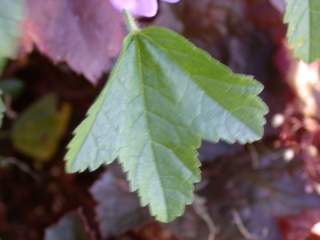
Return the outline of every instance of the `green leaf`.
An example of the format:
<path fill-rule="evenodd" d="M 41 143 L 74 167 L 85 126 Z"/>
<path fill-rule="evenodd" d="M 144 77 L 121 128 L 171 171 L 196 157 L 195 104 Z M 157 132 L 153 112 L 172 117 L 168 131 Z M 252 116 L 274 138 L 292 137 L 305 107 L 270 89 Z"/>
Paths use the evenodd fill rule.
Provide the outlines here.
<path fill-rule="evenodd" d="M 227 68 L 177 34 L 161 28 L 148 28 L 130 34 L 127 38 L 122 52 L 106 87 L 88 112 L 88 116 L 75 131 L 75 137 L 68 146 L 69 150 L 66 156 L 68 172 L 73 172 L 96 169 L 102 164 L 111 162 L 118 157 L 128 175 L 132 190 L 138 190 L 142 205 L 149 205 L 151 212 L 159 221 L 169 222 L 183 213 L 184 207 L 192 201 L 193 185 L 200 180 L 199 163 L 196 150 L 200 145 L 201 138 L 215 142 L 221 139 L 230 142 L 251 142 L 262 138 L 264 119 L 267 109 L 265 105 L 257 96 L 263 86 L 250 77 L 234 74 Z"/>
<path fill-rule="evenodd" d="M 0 89 L 3 93 L 3 95 L 7 95 L 13 98 L 15 98 L 19 96 L 23 90 L 23 89 L 25 86 L 24 82 L 18 79 L 7 79 L 0 81 Z"/>
<path fill-rule="evenodd" d="M 24 0 L 0 0 L 0 74 L 2 71 L 2 69 L 5 63 L 6 58 L 12 57 L 15 53 L 16 49 L 17 39 L 19 38 L 21 27 L 20 29 L 20 25 L 23 15 Z"/>
<path fill-rule="evenodd" d="M 17 41 L 19 34 L 20 30 L 19 26 L 22 19 L 23 13 L 23 0 L 0 0 L 0 75 L 1 75 L 3 68 L 5 64 L 6 58 L 11 57 L 15 53 Z M 0 127 L 2 124 L 3 115 L 5 108 L 4 110 L 4 105 L 0 97 Z"/>
<path fill-rule="evenodd" d="M 1 127 L 2 123 L 5 111 L 5 106 L 2 100 L 2 92 L 0 88 L 0 125 Z"/>
<path fill-rule="evenodd" d="M 287 33 L 289 45 L 294 50 L 294 54 L 296 57 L 309 63 L 314 61 L 320 58 L 320 28 L 319 24 L 320 20 L 320 0 L 287 0 L 287 6 L 284 20 L 288 25 L 288 31 Z"/>
<path fill-rule="evenodd" d="M 56 151 L 60 140 L 64 133 L 67 126 L 70 114 L 70 109 L 69 105 L 63 105 L 60 111 L 57 111 L 57 98 L 53 95 L 47 95 L 27 108 L 15 122 L 13 127 L 12 136 L 13 143 L 16 149 L 40 162 L 48 161 Z"/>

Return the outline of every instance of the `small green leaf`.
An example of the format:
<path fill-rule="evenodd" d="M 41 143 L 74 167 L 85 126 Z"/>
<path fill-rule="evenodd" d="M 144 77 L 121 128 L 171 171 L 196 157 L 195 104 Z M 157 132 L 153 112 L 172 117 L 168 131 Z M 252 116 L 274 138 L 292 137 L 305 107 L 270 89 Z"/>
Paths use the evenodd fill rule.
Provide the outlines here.
<path fill-rule="evenodd" d="M 14 98 L 18 97 L 22 91 L 24 87 L 24 82 L 18 79 L 6 79 L 1 81 L 0 82 L 0 89 L 1 91 L 2 89 L 3 95 L 8 95 Z"/>
<path fill-rule="evenodd" d="M 169 222 L 183 213 L 184 207 L 192 201 L 193 185 L 200 180 L 199 163 L 196 150 L 200 145 L 201 138 L 215 142 L 219 140 L 244 143 L 260 139 L 263 133 L 264 117 L 267 111 L 266 105 L 257 97 L 263 86 L 250 77 L 234 74 L 227 68 L 177 34 L 161 28 L 148 28 L 130 34 L 127 38 L 122 52 L 106 87 L 88 112 L 88 116 L 75 131 L 75 137 L 68 146 L 69 150 L 66 156 L 67 162 L 67 170 L 71 172 L 83 171 L 87 168 L 93 170 L 106 163 L 111 163 L 117 156 L 128 176 L 132 190 L 138 190 L 142 205 L 149 205 L 151 212 L 159 221 Z"/>
<path fill-rule="evenodd" d="M 2 100 L 2 92 L 0 89 L 0 125 L 1 127 L 2 123 L 5 111 L 5 106 Z"/>
<path fill-rule="evenodd" d="M 45 161 L 50 159 L 57 149 L 59 141 L 65 132 L 70 114 L 70 108 L 68 105 L 64 105 L 58 113 L 57 108 L 57 98 L 53 95 L 49 95 L 44 97 L 26 109 L 14 124 L 12 134 L 13 143 L 16 148 L 23 153 L 39 161 Z"/>
<path fill-rule="evenodd" d="M 298 58 L 304 61 L 309 63 L 314 61 L 320 58 L 320 29 L 319 25 L 320 19 L 320 0 L 287 0 L 287 6 L 284 20 L 288 25 L 288 31 L 287 33 L 289 45 L 294 51 L 294 55 Z"/>
<path fill-rule="evenodd" d="M 20 34 L 20 24 L 23 16 L 23 12 L 24 0 L 0 0 L 0 74 L 2 71 L 2 69 L 5 63 L 6 58 L 12 57 L 15 53 L 16 49 L 17 40 Z"/>
<path fill-rule="evenodd" d="M 20 32 L 20 28 L 19 26 L 22 19 L 23 13 L 23 0 L 0 0 L 0 76 L 1 74 L 7 58 L 12 56 L 15 53 L 17 41 Z M 3 102 L 0 97 L 0 128 L 2 124 L 3 114 L 5 110 Z"/>

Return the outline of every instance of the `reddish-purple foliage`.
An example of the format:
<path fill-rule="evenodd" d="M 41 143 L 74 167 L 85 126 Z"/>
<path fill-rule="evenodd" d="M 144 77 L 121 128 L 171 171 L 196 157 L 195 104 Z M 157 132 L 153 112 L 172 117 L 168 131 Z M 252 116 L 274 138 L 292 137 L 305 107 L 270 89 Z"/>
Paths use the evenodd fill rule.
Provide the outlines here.
<path fill-rule="evenodd" d="M 56 63 L 66 62 L 75 72 L 82 74 L 93 83 L 97 83 L 98 79 L 111 68 L 114 58 L 118 55 L 125 32 L 121 14 L 112 7 L 109 1 L 103 0 L 57 0 L 53 1 L 33 0 L 27 0 L 27 15 L 24 24 L 23 48 L 28 52 L 32 50 L 34 44 L 39 50 L 43 54 L 49 57 Z"/>

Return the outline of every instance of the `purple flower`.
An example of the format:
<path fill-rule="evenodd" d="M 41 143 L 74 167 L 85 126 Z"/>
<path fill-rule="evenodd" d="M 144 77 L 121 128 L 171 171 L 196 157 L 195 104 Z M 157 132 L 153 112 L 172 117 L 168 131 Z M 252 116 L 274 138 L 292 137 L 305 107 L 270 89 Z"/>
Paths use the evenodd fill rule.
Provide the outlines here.
<path fill-rule="evenodd" d="M 126 10 L 127 10 L 136 16 L 151 17 L 155 16 L 158 10 L 158 0 L 110 0 L 113 6 L 119 10 L 121 11 Z M 163 1 L 171 3 L 176 3 L 180 1 L 181 0 L 163 0 Z"/>

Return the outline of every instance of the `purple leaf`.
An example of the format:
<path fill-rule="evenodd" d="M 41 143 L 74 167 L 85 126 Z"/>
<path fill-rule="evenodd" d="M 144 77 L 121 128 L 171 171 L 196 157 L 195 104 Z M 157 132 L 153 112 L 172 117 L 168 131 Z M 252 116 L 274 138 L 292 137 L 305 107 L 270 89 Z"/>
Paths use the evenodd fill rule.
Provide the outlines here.
<path fill-rule="evenodd" d="M 99 78 L 111 67 L 112 61 L 118 54 L 124 34 L 124 29 L 122 25 L 122 17 L 111 5 L 109 1 L 93 0 L 57 0 L 53 1 L 33 0 L 27 0 L 28 9 L 27 18 L 24 23 L 24 33 L 23 46 L 26 52 L 31 51 L 34 45 L 45 55 L 49 57 L 55 63 L 65 62 L 76 72 L 82 74 L 93 83 L 96 83 Z"/>
<path fill-rule="evenodd" d="M 102 175 L 102 176 L 93 186 L 90 191 L 97 203 L 96 212 L 98 222 L 101 235 L 105 238 L 121 234 L 136 227 L 140 226 L 147 221 L 150 217 L 147 210 L 145 208 L 141 208 L 139 202 L 138 198 L 135 193 L 130 192 L 127 183 L 124 178 L 118 176 L 119 174 L 115 173 L 116 171 L 120 172 L 120 170 L 114 170 L 112 167 L 112 172 L 108 171 Z"/>

